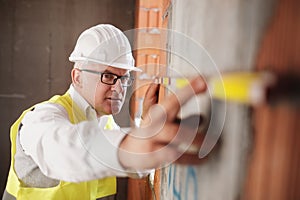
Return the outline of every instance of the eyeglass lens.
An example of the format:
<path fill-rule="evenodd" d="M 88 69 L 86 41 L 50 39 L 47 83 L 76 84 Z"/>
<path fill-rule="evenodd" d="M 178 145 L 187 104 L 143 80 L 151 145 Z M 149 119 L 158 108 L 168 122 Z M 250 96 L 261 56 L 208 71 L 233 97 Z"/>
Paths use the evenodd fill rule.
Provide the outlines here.
<path fill-rule="evenodd" d="M 108 73 L 102 73 L 101 80 L 103 83 L 112 85 L 116 83 L 118 79 L 120 79 L 123 86 L 129 86 L 131 85 L 133 80 L 132 79 L 131 77 L 127 76 L 118 76 L 114 74 Z"/>

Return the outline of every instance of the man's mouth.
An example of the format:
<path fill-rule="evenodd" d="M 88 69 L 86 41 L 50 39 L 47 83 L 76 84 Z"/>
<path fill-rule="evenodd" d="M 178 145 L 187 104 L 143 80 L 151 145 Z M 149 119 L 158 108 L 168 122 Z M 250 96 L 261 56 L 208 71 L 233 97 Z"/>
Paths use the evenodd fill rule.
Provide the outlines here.
<path fill-rule="evenodd" d="M 113 97 L 108 97 L 107 99 L 111 101 L 122 101 L 122 99 Z"/>

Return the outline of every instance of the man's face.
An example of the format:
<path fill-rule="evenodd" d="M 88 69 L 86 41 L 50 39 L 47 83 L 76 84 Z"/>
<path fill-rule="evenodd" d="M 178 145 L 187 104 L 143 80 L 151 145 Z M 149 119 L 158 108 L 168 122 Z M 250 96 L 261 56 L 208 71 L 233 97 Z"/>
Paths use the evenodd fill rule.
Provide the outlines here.
<path fill-rule="evenodd" d="M 108 85 L 102 82 L 101 81 L 101 75 L 96 74 L 85 71 L 80 71 L 81 81 L 82 81 L 82 85 L 80 89 L 80 92 L 85 99 L 93 106 L 96 111 L 98 116 L 109 114 L 115 114 L 119 113 L 124 103 L 127 89 L 126 87 L 122 86 L 120 78 L 118 79 L 114 85 Z M 121 76 L 130 76 L 130 75 L 128 70 L 120 69 L 108 66 L 98 65 L 94 65 L 90 66 L 86 66 L 81 68 L 84 69 L 100 72 L 104 72 Z"/>

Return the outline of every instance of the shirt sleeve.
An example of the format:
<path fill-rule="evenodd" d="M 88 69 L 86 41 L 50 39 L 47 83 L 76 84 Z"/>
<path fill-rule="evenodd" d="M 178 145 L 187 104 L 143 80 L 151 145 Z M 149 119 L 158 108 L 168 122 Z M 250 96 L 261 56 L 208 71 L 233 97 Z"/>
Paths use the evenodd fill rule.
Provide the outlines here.
<path fill-rule="evenodd" d="M 49 103 L 45 103 L 36 106 L 34 110 L 27 113 L 22 120 L 22 127 L 20 131 L 20 142 L 25 153 L 31 157 L 45 175 L 54 179 L 62 180 L 70 182 L 76 182 L 92 180 L 112 176 L 127 176 L 126 172 L 119 163 L 118 154 L 118 147 L 126 134 L 119 130 L 105 130 L 99 127 L 97 120 L 88 121 L 84 121 L 77 124 L 72 124 L 68 118 L 66 110 L 60 105 Z"/>

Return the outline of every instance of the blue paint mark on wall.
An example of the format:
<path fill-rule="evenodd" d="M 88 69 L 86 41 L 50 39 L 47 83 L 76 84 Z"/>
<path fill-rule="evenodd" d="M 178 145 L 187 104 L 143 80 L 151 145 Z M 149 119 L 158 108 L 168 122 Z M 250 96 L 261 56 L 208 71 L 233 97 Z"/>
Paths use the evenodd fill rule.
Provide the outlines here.
<path fill-rule="evenodd" d="M 198 200 L 198 195 L 197 188 L 198 190 L 197 176 L 194 168 L 190 166 L 187 169 L 187 173 L 186 177 L 185 186 L 186 190 L 185 191 L 185 198 L 186 200 L 193 199 Z M 193 187 L 194 194 L 193 192 L 193 194 L 194 198 L 189 198 L 189 196 L 187 195 L 192 194 L 188 191 Z"/>
<path fill-rule="evenodd" d="M 180 200 L 184 199 L 185 200 L 190 200 L 195 199 L 193 200 L 198 200 L 198 188 L 197 175 L 194 167 L 188 165 L 185 169 L 185 174 L 178 174 L 177 166 L 175 165 L 171 165 L 170 167 L 169 165 L 168 178 L 168 189 L 172 198 L 173 199 Z M 177 180 L 177 178 L 181 179 L 182 180 Z"/>

